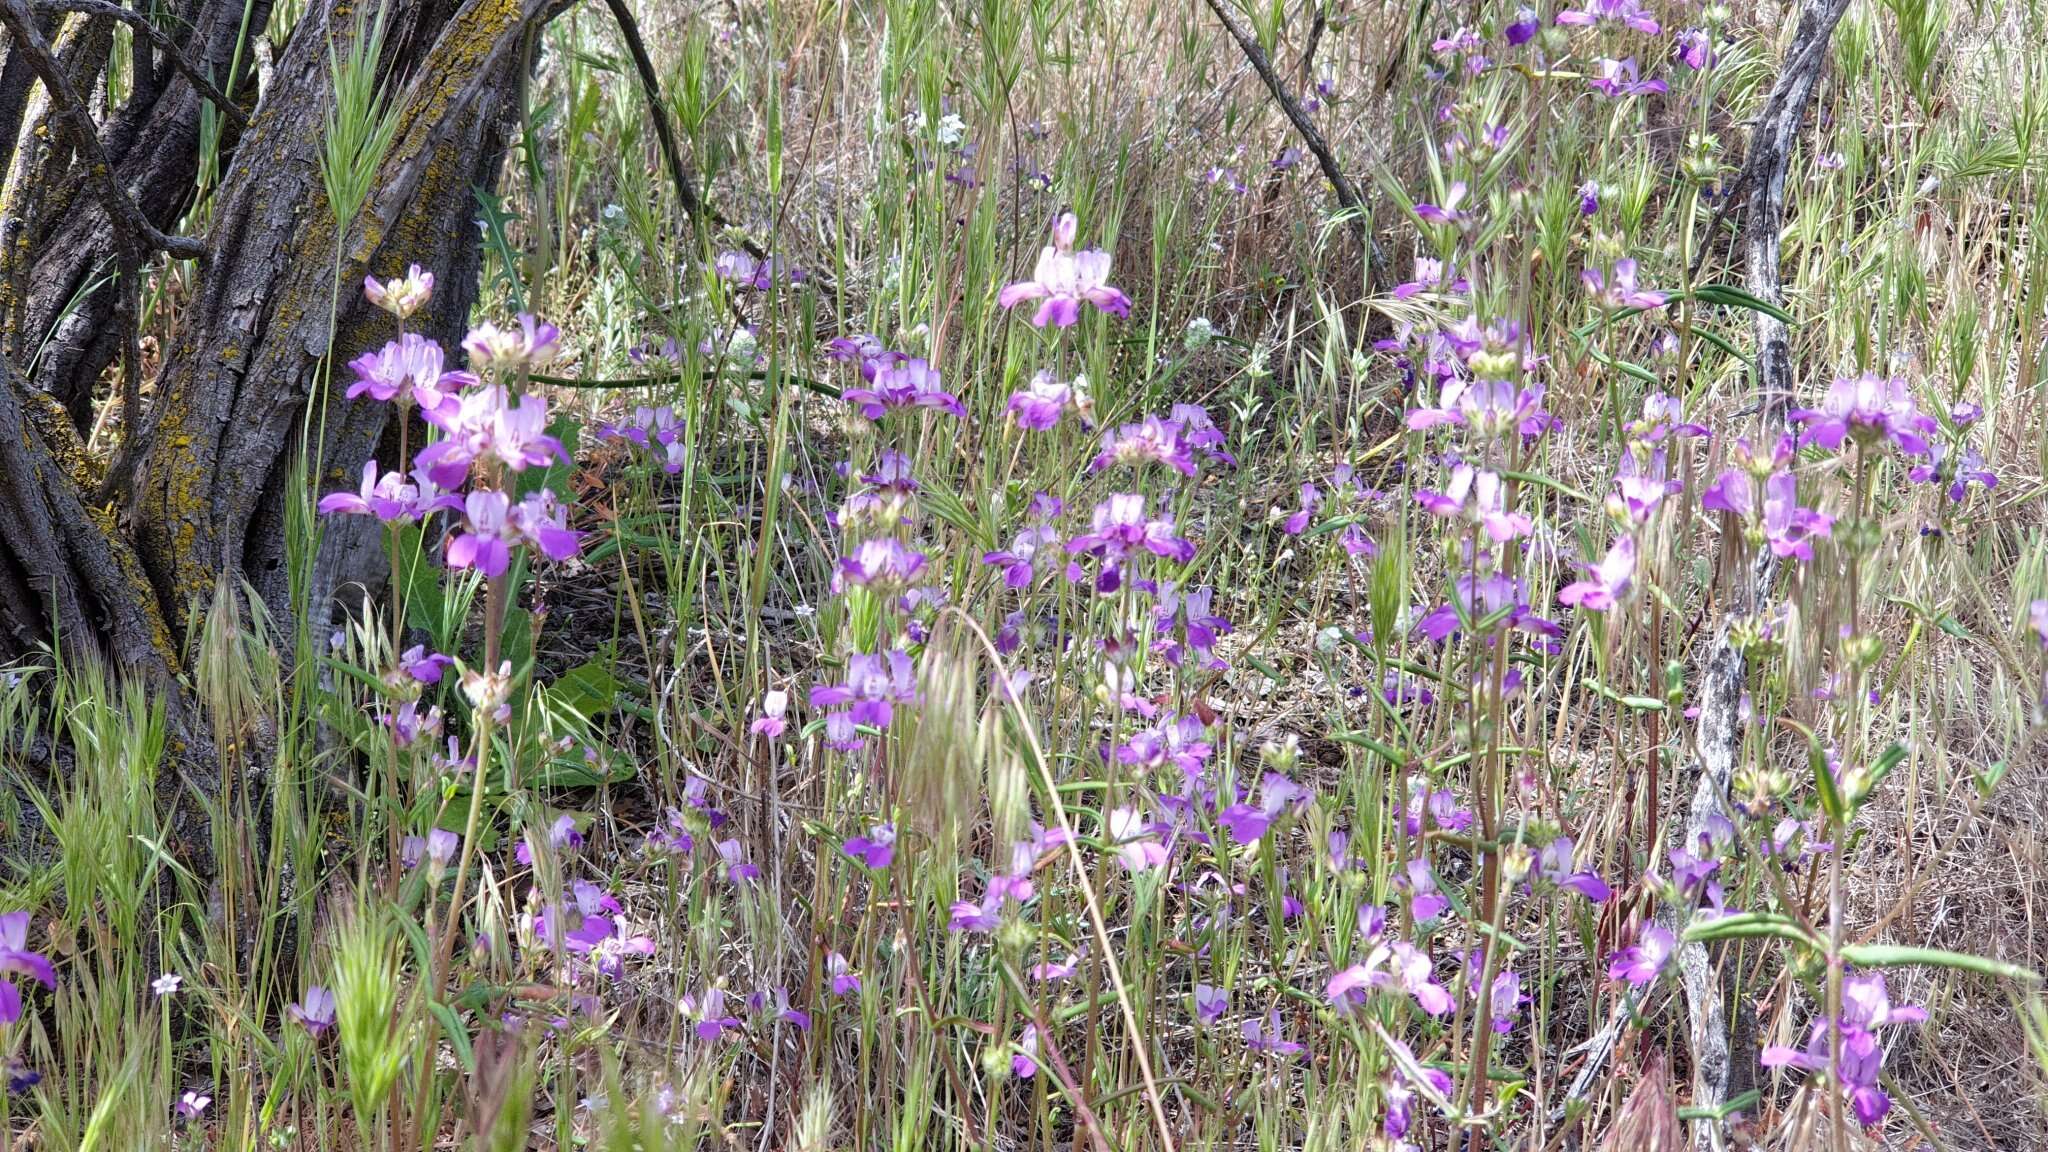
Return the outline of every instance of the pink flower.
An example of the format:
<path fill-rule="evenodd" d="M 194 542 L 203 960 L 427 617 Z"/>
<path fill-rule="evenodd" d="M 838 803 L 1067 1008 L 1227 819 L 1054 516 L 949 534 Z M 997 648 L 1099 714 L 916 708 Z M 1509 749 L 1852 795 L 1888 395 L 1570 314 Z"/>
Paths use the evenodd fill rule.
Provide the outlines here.
<path fill-rule="evenodd" d="M 444 438 L 422 450 L 417 460 L 420 469 L 435 483 L 448 489 L 461 486 L 471 465 L 478 460 L 492 460 L 515 472 L 559 461 L 566 464 L 569 459 L 560 441 L 547 433 L 548 407 L 545 400 L 537 396 L 520 397 L 515 404 L 503 387 L 493 386 L 466 393 L 452 410 L 422 413 L 444 433 Z"/>
<path fill-rule="evenodd" d="M 20 975 L 33 980 L 52 990 L 56 987 L 54 968 L 46 956 L 27 949 L 27 935 L 31 917 L 27 910 L 0 914 L 0 977 Z M 0 1025 L 12 1024 L 20 1019 L 23 1009 L 21 995 L 11 980 L 0 978 Z"/>
<path fill-rule="evenodd" d="M 402 320 L 410 317 L 429 301 L 435 282 L 435 276 L 414 263 L 403 277 L 393 277 L 381 283 L 372 277 L 366 277 L 364 283 L 365 296 L 371 304 L 388 312 Z"/>
<path fill-rule="evenodd" d="M 560 351 L 561 332 L 556 326 L 537 320 L 532 314 L 520 313 L 517 318 L 518 328 L 501 329 L 487 320 L 467 333 L 462 345 L 474 365 L 487 368 L 514 369 L 542 366 L 554 360 Z"/>
<path fill-rule="evenodd" d="M 1560 12 L 1555 19 L 1555 24 L 1571 26 L 1590 26 L 1605 22 L 1620 23 L 1634 30 L 1656 36 L 1662 29 L 1657 21 L 1641 9 L 1635 0 L 1587 0 L 1582 8 Z"/>
<path fill-rule="evenodd" d="M 1559 602 L 1588 611 L 1605 611 L 1617 605 L 1631 587 L 1636 563 L 1635 543 L 1630 536 L 1620 536 L 1600 561 L 1588 569 L 1589 578 L 1569 584 L 1558 593 Z"/>
<path fill-rule="evenodd" d="M 1056 425 L 1073 399 L 1072 385 L 1055 380 L 1049 371 L 1041 370 L 1035 373 L 1026 389 L 1013 394 L 1009 399 L 1005 409 L 1007 417 L 1023 429 L 1038 431 L 1048 430 Z"/>
<path fill-rule="evenodd" d="M 1416 492 L 1416 501 L 1433 515 L 1445 518 L 1463 517 L 1480 524 L 1488 537 L 1499 544 L 1532 533 L 1534 526 L 1529 515 L 1507 511 L 1504 502 L 1504 488 L 1498 473 L 1474 469 L 1471 465 L 1460 462 L 1453 467 L 1450 481 L 1443 491 L 1425 490 Z"/>
<path fill-rule="evenodd" d="M 478 383 L 476 377 L 465 371 L 444 371 L 444 353 L 437 343 L 414 333 L 404 333 L 398 340 L 387 342 L 379 352 L 364 354 L 348 364 L 356 378 L 345 394 L 351 399 L 367 393 L 375 400 L 417 404 L 426 413 L 449 413 L 457 406 L 459 389 Z"/>
<path fill-rule="evenodd" d="M 548 558 L 559 561 L 575 555 L 579 547 L 580 534 L 565 527 L 566 511 L 545 488 L 514 505 L 504 493 L 490 490 L 471 491 L 464 501 L 464 530 L 447 540 L 445 558 L 450 569 L 475 568 L 491 579 L 502 576 L 509 565 L 512 546 L 529 542 Z"/>
<path fill-rule="evenodd" d="M 1090 249 L 1075 253 L 1071 251 L 1078 224 L 1073 213 L 1065 213 L 1055 222 L 1053 243 L 1042 249 L 1031 279 L 1007 285 L 998 295 L 998 305 L 1006 310 L 1028 300 L 1044 300 L 1030 322 L 1037 327 L 1070 327 L 1078 321 L 1080 304 L 1087 301 L 1101 311 L 1124 319 L 1129 316 L 1130 300 L 1123 292 L 1107 284 L 1112 259 L 1106 251 Z"/>

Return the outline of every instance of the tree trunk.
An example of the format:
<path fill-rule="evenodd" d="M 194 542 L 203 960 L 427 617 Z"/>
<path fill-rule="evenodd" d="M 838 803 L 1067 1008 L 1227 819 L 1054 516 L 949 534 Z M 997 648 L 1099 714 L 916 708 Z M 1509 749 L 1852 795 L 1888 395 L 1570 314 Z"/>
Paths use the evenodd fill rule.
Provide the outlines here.
<path fill-rule="evenodd" d="M 223 140 L 233 152 L 209 207 L 208 254 L 168 339 L 150 406 L 121 416 L 136 423 L 134 491 L 117 507 L 105 505 L 79 429 L 90 427 L 99 380 L 123 347 L 113 276 L 117 240 L 104 204 L 78 176 L 85 163 L 49 125 L 57 110 L 41 84 L 23 80 L 22 46 L 10 34 L 0 58 L 0 131 L 8 180 L 0 192 L 5 359 L 0 361 L 0 660 L 50 645 L 115 663 L 178 695 L 182 639 L 219 581 L 249 580 L 281 619 L 287 618 L 284 513 L 300 450 L 321 462 L 320 490 L 351 484 L 385 427 L 389 405 L 345 400 L 346 360 L 394 335 L 393 321 L 362 300 L 364 274 L 391 275 L 414 261 L 437 273 L 437 295 L 414 326 L 452 347 L 473 305 L 477 279 L 476 190 L 492 188 L 516 116 L 526 45 L 547 14 L 544 0 L 393 0 L 378 72 L 399 124 L 362 212 L 337 238 L 321 177 L 331 55 L 353 34 L 355 5 L 315 0 L 300 19 L 241 132 Z M 99 136 L 119 189 L 163 233 L 190 210 L 199 162 L 201 97 L 181 70 L 135 35 L 132 97 L 99 117 Z M 249 13 L 241 70 L 250 75 L 270 5 L 258 0 L 180 0 L 161 23 L 201 75 L 224 77 Z M 36 21 L 80 93 L 101 104 L 110 18 L 36 10 Z M 354 554 L 345 533 L 332 533 L 315 566 L 315 587 L 335 587 Z M 252 80 L 228 88 L 245 100 Z"/>

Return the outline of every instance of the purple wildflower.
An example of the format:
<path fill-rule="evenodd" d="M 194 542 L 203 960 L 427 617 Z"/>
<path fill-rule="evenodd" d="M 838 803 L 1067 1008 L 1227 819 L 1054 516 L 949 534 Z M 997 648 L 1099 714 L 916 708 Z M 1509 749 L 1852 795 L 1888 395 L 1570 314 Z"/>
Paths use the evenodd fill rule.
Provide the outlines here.
<path fill-rule="evenodd" d="M 1609 978 L 1626 982 L 1638 987 L 1648 984 L 1657 976 L 1676 948 L 1676 940 L 1670 931 L 1654 923 L 1645 927 L 1639 935 L 1636 943 L 1617 952 L 1610 959 Z"/>
<path fill-rule="evenodd" d="M 1667 92 L 1669 86 L 1660 79 L 1641 80 L 1636 59 L 1630 57 L 1618 60 L 1606 58 L 1596 61 L 1596 75 L 1589 79 L 1590 86 L 1610 98 L 1633 97 Z"/>
<path fill-rule="evenodd" d="M 879 420 L 890 410 L 913 407 L 937 410 L 964 419 L 967 412 L 957 397 L 943 389 L 940 373 L 921 357 L 878 367 L 869 387 L 845 390 L 843 399 L 869 421 Z"/>
<path fill-rule="evenodd" d="M 1838 450 L 1846 438 L 1868 447 L 1888 439 L 1907 455 L 1925 455 L 1928 451 L 1927 437 L 1939 428 L 1935 420 L 1920 411 L 1904 381 L 1867 373 L 1834 379 L 1819 409 L 1803 409 L 1790 412 L 1787 419 L 1804 427 L 1799 444 L 1817 444 L 1831 451 Z"/>
<path fill-rule="evenodd" d="M 887 869 L 893 861 L 897 835 L 894 823 L 886 822 L 870 828 L 866 834 L 849 838 L 844 842 L 842 849 L 847 856 L 870 869 L 877 870 Z"/>
<path fill-rule="evenodd" d="M 307 987 L 301 1001 L 288 1006 L 286 1012 L 289 1019 L 317 1037 L 334 1025 L 336 1006 L 332 992 L 322 986 L 312 985 Z"/>
<path fill-rule="evenodd" d="M 1029 300 L 1043 300 L 1030 322 L 1037 327 L 1070 327 L 1078 321 L 1081 302 L 1091 303 L 1100 311 L 1122 318 L 1128 318 L 1131 303 L 1127 295 L 1107 283 L 1111 261 L 1109 253 L 1096 249 L 1072 252 L 1078 220 L 1071 211 L 1058 217 L 1053 228 L 1053 243 L 1042 249 L 1031 279 L 1010 284 L 998 294 L 998 305 L 1006 310 Z"/>

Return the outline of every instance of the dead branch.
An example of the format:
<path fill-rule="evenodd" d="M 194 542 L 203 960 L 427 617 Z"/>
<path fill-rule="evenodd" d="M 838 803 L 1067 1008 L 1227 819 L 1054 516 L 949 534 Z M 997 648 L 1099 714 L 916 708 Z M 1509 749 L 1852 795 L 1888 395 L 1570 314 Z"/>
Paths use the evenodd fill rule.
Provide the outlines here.
<path fill-rule="evenodd" d="M 107 0 L 43 0 L 39 7 L 49 11 L 78 13 L 120 21 L 146 37 L 192 85 L 238 128 L 247 128 L 248 115 L 206 76 L 198 68 L 160 28 L 144 14 Z"/>
<path fill-rule="evenodd" d="M 1779 237 L 1783 221 L 1785 176 L 1792 148 L 1826 58 L 1826 47 L 1849 0 L 1804 0 L 1791 50 L 1753 131 L 1744 165 L 1746 282 L 1750 293 L 1774 306 L 1782 301 Z M 1746 587 L 1735 591 L 1706 661 L 1694 744 L 1698 775 L 1685 826 L 1674 846 L 1694 850 L 1716 816 L 1728 817 L 1726 799 L 1744 739 L 1739 707 L 1746 678 L 1745 658 L 1734 637 L 1734 626 L 1766 604 L 1776 575 L 1775 556 L 1767 549 L 1758 549 Z M 1694 1109 L 1713 1110 L 1746 1089 L 1755 1071 L 1745 1026 L 1730 1035 L 1727 991 L 1705 944 L 1682 943 L 1675 956 L 1688 1009 Z M 1757 427 L 1765 442 L 1783 433 L 1794 384 L 1787 329 L 1780 320 L 1759 310 L 1754 315 L 1758 373 Z M 1703 1150 L 1723 1146 L 1719 1121 L 1702 1118 L 1693 1131 L 1693 1146 Z M 1738 1024 L 1747 1015 L 1737 1008 Z"/>
<path fill-rule="evenodd" d="M 1370 212 L 1362 197 L 1337 160 L 1328 142 L 1298 102 L 1289 93 L 1266 52 L 1220 0 L 1207 0 L 1210 7 L 1264 83 L 1306 146 L 1316 158 L 1365 254 L 1367 291 L 1376 290 L 1383 261 L 1370 231 Z"/>

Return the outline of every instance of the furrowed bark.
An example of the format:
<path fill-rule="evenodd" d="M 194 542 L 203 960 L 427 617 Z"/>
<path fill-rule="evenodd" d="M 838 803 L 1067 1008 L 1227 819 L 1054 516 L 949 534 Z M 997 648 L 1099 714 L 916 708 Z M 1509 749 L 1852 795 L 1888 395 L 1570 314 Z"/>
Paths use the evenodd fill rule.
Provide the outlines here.
<path fill-rule="evenodd" d="M 1783 224 L 1785 178 L 1793 147 L 1827 56 L 1827 46 L 1849 0 L 1804 0 L 1787 60 L 1753 129 L 1743 169 L 1747 198 L 1743 231 L 1747 290 L 1773 305 L 1782 304 L 1780 236 Z M 1694 741 L 1697 780 L 1683 829 L 1676 831 L 1671 847 L 1695 850 L 1716 816 L 1732 819 L 1727 798 L 1743 740 L 1739 711 L 1748 669 L 1732 630 L 1768 604 L 1777 571 L 1775 556 L 1760 548 L 1744 580 L 1735 583 L 1703 669 L 1699 719 Z M 1732 1005 L 1738 1028 L 1730 1029 L 1730 993 L 1706 945 L 1688 942 L 1676 951 L 1677 970 L 1688 1008 L 1694 1109 L 1715 1109 L 1754 1086 L 1757 1057 L 1743 1005 Z M 1757 420 L 1761 443 L 1770 443 L 1787 430 L 1786 415 L 1796 385 L 1786 325 L 1767 314 L 1754 312 L 1758 377 Z M 1694 1121 L 1693 1147 L 1704 1150 L 1724 1146 L 1722 1124 L 1709 1118 Z"/>
<path fill-rule="evenodd" d="M 414 327 L 451 345 L 467 318 L 476 284 L 475 189 L 493 184 L 513 112 L 518 47 L 544 8 L 537 0 L 471 0 L 393 6 L 382 67 L 400 120 L 395 139 L 372 184 L 373 197 L 341 239 L 339 276 L 334 268 L 336 237 L 319 174 L 329 43 L 349 25 L 347 10 L 332 2 L 315 5 L 277 65 L 270 91 L 226 176 L 215 229 L 223 241 L 184 320 L 193 334 L 164 365 L 132 509 L 144 565 L 175 631 L 223 575 L 247 577 L 281 618 L 286 615 L 284 509 L 303 427 L 308 457 L 321 462 L 320 490 L 351 486 L 387 422 L 389 405 L 343 399 L 346 359 L 395 335 L 394 321 L 365 303 L 358 288 L 365 274 L 389 275 L 413 261 L 436 270 L 441 288 Z M 315 604 L 341 578 L 316 569 Z M 330 374 L 323 362 L 331 337 L 338 361 Z"/>
<path fill-rule="evenodd" d="M 31 375 L 36 385 L 64 403 L 81 429 L 90 426 L 96 382 L 122 350 L 120 334 L 112 320 L 119 305 L 119 286 L 105 281 L 116 265 L 116 238 L 100 201 L 77 196 L 60 210 L 49 209 L 24 215 L 19 319 L 15 322 L 17 364 L 27 370 L 26 353 L 37 352 Z M 139 72 L 135 93 L 109 116 L 101 135 L 114 180 L 152 228 L 167 233 L 190 208 L 200 161 L 202 107 L 208 99 L 182 72 L 142 66 L 154 56 L 147 44 L 138 44 L 131 56 Z M 243 5 L 229 0 L 188 1 L 176 9 L 165 36 L 192 70 L 209 72 L 226 82 L 245 23 Z M 253 78 L 253 47 L 244 44 L 236 87 L 248 97 Z M 270 0 L 254 0 L 246 14 L 251 36 L 259 33 L 269 17 Z M 112 21 L 90 9 L 70 20 L 110 28 Z M 232 151 L 232 132 L 222 140 L 223 151 Z M 124 421 L 138 421 L 139 414 L 122 413 Z"/>

